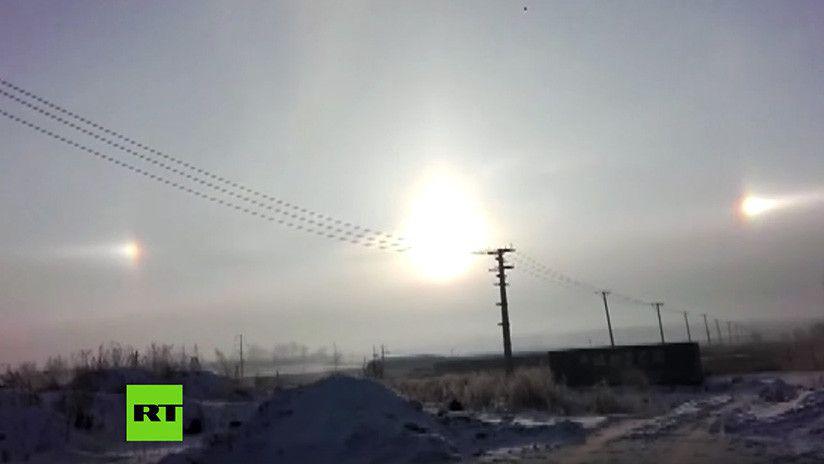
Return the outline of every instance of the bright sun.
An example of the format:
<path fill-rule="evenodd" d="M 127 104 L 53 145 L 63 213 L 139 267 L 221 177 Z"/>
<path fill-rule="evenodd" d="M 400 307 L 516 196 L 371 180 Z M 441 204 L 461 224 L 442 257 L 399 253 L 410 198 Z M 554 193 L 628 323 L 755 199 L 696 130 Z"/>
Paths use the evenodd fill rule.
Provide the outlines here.
<path fill-rule="evenodd" d="M 824 190 L 810 190 L 810 191 L 785 194 L 778 196 L 764 197 L 753 195 L 746 195 L 738 201 L 738 211 L 743 218 L 751 220 L 775 210 L 793 209 L 813 206 L 816 204 L 824 203 Z"/>
<path fill-rule="evenodd" d="M 746 196 L 740 203 L 740 212 L 747 217 L 754 217 L 773 209 L 779 206 L 779 201 L 775 199 L 765 198 L 753 196 Z"/>
<path fill-rule="evenodd" d="M 139 259 L 141 255 L 141 249 L 138 243 L 134 241 L 131 241 L 121 246 L 119 251 L 121 255 L 129 259 L 132 263 L 136 263 Z"/>
<path fill-rule="evenodd" d="M 410 247 L 407 253 L 410 263 L 416 273 L 429 280 L 443 282 L 453 279 L 466 272 L 476 259 L 471 252 L 487 247 L 488 226 L 480 209 L 458 177 L 445 174 L 438 174 L 427 178 L 417 190 L 404 225 L 404 235 Z"/>

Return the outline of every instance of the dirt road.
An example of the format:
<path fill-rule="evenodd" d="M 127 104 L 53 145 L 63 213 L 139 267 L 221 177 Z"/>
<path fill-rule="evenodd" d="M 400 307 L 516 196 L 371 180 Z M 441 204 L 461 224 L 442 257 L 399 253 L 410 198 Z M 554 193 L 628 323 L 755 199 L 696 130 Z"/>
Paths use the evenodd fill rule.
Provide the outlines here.
<path fill-rule="evenodd" d="M 776 461 L 740 444 L 734 443 L 722 435 L 708 433 L 710 423 L 702 421 L 685 425 L 667 435 L 654 438 L 625 438 L 627 426 L 619 424 L 613 427 L 608 427 L 590 437 L 586 443 L 576 446 L 565 447 L 548 453 L 543 456 L 535 456 L 523 461 L 533 464 L 541 463 L 550 464 L 627 464 L 668 463 L 679 464 L 696 463 L 700 464 L 725 463 L 768 464 Z"/>

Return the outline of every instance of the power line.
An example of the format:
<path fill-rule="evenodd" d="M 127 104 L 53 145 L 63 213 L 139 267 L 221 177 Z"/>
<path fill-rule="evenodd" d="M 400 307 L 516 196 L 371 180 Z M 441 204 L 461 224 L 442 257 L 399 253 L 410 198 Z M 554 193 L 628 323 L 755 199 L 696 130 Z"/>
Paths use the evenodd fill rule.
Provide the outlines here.
<path fill-rule="evenodd" d="M 518 261 L 521 265 L 526 266 L 526 271 L 535 277 L 542 278 L 551 282 L 567 286 L 580 288 L 589 292 L 595 292 L 599 291 L 600 287 L 594 285 L 575 278 L 543 264 L 523 253 L 519 252 L 515 252 L 512 257 L 513 261 Z"/>
<path fill-rule="evenodd" d="M 537 260 L 519 251 L 513 255 L 513 261 L 517 261 L 522 265 L 521 269 L 535 277 L 541 278 L 549 282 L 564 285 L 577 287 L 600 294 L 603 288 L 593 283 L 570 277 L 564 273 L 541 263 Z M 638 297 L 623 293 L 610 289 L 609 294 L 625 302 L 645 307 L 654 303 Z M 684 311 L 674 308 L 667 308 L 662 305 L 661 311 L 680 315 Z M 528 266 L 525 270 L 523 266 Z"/>
<path fill-rule="evenodd" d="M 541 263 L 536 259 L 529 256 L 521 252 L 516 252 L 513 256 L 513 260 L 525 265 L 529 268 L 527 272 L 536 277 L 558 284 L 566 285 L 579 288 L 592 293 L 600 294 L 604 287 L 576 278 L 574 278 L 558 270 Z M 643 306 L 649 305 L 650 303 L 640 298 L 611 290 L 609 294 L 627 303 Z"/>
<path fill-rule="evenodd" d="M 375 235 L 374 241 L 390 248 L 404 248 L 402 237 L 364 227 L 307 209 L 235 182 L 155 149 L 89 120 L 29 91 L 0 78 L 1 84 L 78 121 L 145 151 L 151 153 L 147 155 L 141 154 L 101 135 L 90 131 L 1 89 L 0 94 L 65 125 L 138 158 L 226 195 L 278 214 L 282 214 L 319 227 L 328 226 L 340 233 L 349 228 L 362 237 Z M 177 169 L 157 160 L 153 155 L 177 164 L 183 169 Z M 246 194 L 236 193 L 233 188 Z M 291 213 L 281 208 L 294 210 Z M 202 175 L 206 180 L 197 176 Z"/>
<path fill-rule="evenodd" d="M 388 240 L 373 232 L 369 232 L 369 229 L 363 229 L 352 234 L 347 234 L 347 229 L 338 224 L 333 224 L 328 221 L 315 220 L 289 211 L 285 211 L 273 203 L 268 204 L 232 191 L 231 190 L 177 169 L 162 162 L 129 149 L 119 144 L 87 130 L 5 92 L 0 89 L 0 93 L 30 108 L 96 139 L 138 158 L 219 192 L 236 198 L 254 205 L 271 213 L 280 214 L 311 225 L 346 235 L 354 235 L 360 237 L 365 237 L 367 241 L 374 241 L 385 247 L 396 248 L 403 248 L 399 241 L 388 243 Z"/>
<path fill-rule="evenodd" d="M 180 182 L 176 182 L 92 149 L 75 141 L 0 109 L 0 113 L 10 119 L 76 148 L 156 181 L 218 204 L 295 229 L 346 242 L 395 251 L 407 251 L 403 237 L 364 227 L 304 208 L 238 183 L 164 153 L 81 116 L 29 91 L 0 78 L 0 84 L 75 120 L 148 153 L 143 154 L 103 135 L 91 131 L 3 90 L 0 94 L 36 112 L 143 161 L 215 191 L 213 195 L 193 189 Z M 664 303 L 649 303 L 637 297 L 613 291 L 608 292 L 591 283 L 571 277 L 564 273 L 549 267 L 522 253 L 516 253 L 513 257 L 528 274 L 553 283 L 582 289 L 603 295 L 611 342 L 615 346 L 606 298 L 607 293 L 624 302 L 640 305 L 652 304 L 656 310 L 662 343 L 664 338 L 660 313 L 662 309 L 683 314 L 687 330 L 687 338 L 691 341 L 688 312 L 661 307 Z M 235 199 L 252 205 L 261 212 L 219 197 L 225 194 Z M 727 320 L 728 338 L 732 342 L 732 322 Z M 717 318 L 716 325 L 719 341 L 723 340 Z M 709 328 L 704 314 L 708 344 L 710 340 Z M 159 161 L 156 156 L 175 164 L 180 168 Z M 740 337 L 739 332 L 740 328 L 736 323 L 736 336 Z"/>
<path fill-rule="evenodd" d="M 682 315 L 686 326 L 688 341 L 692 341 L 688 317 L 689 311 L 665 306 L 660 302 L 648 302 L 640 298 L 609 290 L 604 290 L 591 283 L 571 277 L 564 273 L 544 264 L 520 251 L 513 253 L 512 259 L 519 264 L 519 269 L 536 278 L 544 280 L 557 285 L 580 288 L 600 295 L 604 301 L 608 329 L 612 346 L 614 346 L 609 308 L 606 298 L 607 295 L 613 296 L 628 303 L 636 304 L 640 306 L 651 306 L 655 309 L 658 322 L 660 339 L 664 341 L 664 333 L 660 313 L 665 312 Z M 707 314 L 702 314 L 704 318 L 708 345 L 712 341 L 707 320 Z M 719 340 L 721 340 L 720 328 L 716 319 Z"/>
<path fill-rule="evenodd" d="M 0 114 L 11 120 L 96 157 L 126 169 L 160 183 L 209 201 L 228 207 L 242 213 L 261 218 L 270 222 L 274 222 L 296 230 L 300 230 L 323 237 L 359 245 L 369 248 L 373 247 L 393 251 L 404 251 L 396 248 L 390 248 L 385 245 L 350 232 L 346 232 L 339 234 L 324 228 L 306 226 L 299 222 L 261 212 L 255 211 L 237 203 L 212 195 L 205 193 L 138 167 L 114 157 L 100 152 L 29 121 L 14 115 L 0 108 Z"/>

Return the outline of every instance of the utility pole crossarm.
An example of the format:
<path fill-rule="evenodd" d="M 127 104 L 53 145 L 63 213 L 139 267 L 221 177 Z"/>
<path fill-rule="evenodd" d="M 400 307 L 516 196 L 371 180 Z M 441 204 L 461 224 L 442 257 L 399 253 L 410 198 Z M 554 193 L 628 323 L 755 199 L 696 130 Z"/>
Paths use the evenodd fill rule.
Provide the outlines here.
<path fill-rule="evenodd" d="M 501 256 L 506 253 L 514 252 L 517 251 L 513 248 L 497 248 L 499 249 L 490 250 L 484 251 L 486 252 L 480 252 L 492 256 Z"/>

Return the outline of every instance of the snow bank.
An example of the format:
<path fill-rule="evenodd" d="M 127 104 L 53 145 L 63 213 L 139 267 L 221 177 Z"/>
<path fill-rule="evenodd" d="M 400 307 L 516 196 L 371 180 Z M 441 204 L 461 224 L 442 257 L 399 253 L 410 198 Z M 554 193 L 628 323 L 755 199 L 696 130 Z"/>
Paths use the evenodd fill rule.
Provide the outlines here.
<path fill-rule="evenodd" d="M 270 400 L 261 404 L 253 418 L 235 433 L 215 436 L 204 450 L 176 455 L 164 460 L 164 464 L 196 462 L 205 464 L 222 462 L 323 463 L 387 462 L 404 463 L 448 461 L 479 454 L 492 449 L 536 443 L 551 445 L 582 439 L 584 430 L 580 425 L 565 421 L 550 425 L 532 427 L 511 423 L 491 423 L 478 420 L 467 414 L 453 414 L 432 415 L 376 382 L 336 375 L 306 387 L 280 392 Z"/>

